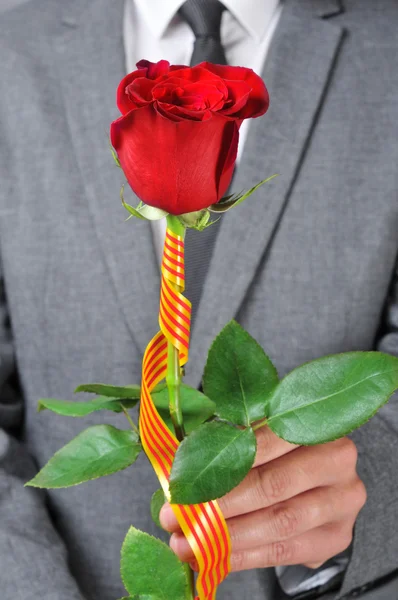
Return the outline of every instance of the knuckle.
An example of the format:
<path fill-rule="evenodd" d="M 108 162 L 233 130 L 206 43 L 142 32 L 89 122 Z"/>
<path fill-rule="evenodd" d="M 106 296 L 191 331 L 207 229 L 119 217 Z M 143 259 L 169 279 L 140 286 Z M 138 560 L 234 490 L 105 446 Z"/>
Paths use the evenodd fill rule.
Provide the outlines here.
<path fill-rule="evenodd" d="M 264 487 L 264 483 L 263 480 L 265 475 L 260 466 L 257 468 L 253 469 L 249 475 L 249 477 L 253 478 L 251 488 L 252 500 L 256 507 L 261 508 L 267 503 L 267 499 Z"/>
<path fill-rule="evenodd" d="M 292 547 L 289 543 L 281 541 L 271 543 L 269 550 L 269 564 L 273 566 L 288 564 L 292 561 L 293 557 L 293 552 Z"/>
<path fill-rule="evenodd" d="M 361 479 L 358 478 L 355 484 L 355 489 L 356 505 L 359 511 L 360 510 L 361 510 L 365 504 L 367 500 L 367 491 L 365 486 Z"/>
<path fill-rule="evenodd" d="M 351 467 L 355 468 L 357 463 L 358 455 L 357 448 L 355 444 L 351 439 L 346 437 L 341 440 L 341 445 L 340 450 L 342 455 L 341 457 L 345 464 Z"/>
<path fill-rule="evenodd" d="M 255 432 L 256 437 L 257 445 L 256 459 L 255 464 L 260 461 L 264 459 L 269 453 L 271 446 L 272 438 L 270 434 L 270 430 L 266 427 L 262 427 Z"/>
<path fill-rule="evenodd" d="M 345 551 L 351 544 L 353 539 L 353 526 L 348 526 L 344 525 L 339 528 L 338 534 L 338 539 L 337 550 L 335 554 Z"/>
<path fill-rule="evenodd" d="M 305 567 L 315 570 L 320 568 L 324 563 L 325 561 L 321 562 L 311 563 L 303 563 Z"/>
<path fill-rule="evenodd" d="M 341 540 L 339 552 L 342 552 L 346 550 L 351 545 L 353 538 L 353 533 L 351 529 L 350 531 L 343 533 L 341 537 Z"/>
<path fill-rule="evenodd" d="M 262 492 L 266 499 L 270 500 L 273 503 L 283 498 L 290 486 L 290 477 L 286 469 L 278 468 L 267 471 L 261 478 Z"/>
<path fill-rule="evenodd" d="M 241 552 L 233 552 L 231 555 L 231 566 L 233 571 L 239 571 L 244 569 L 245 567 L 245 556 L 243 551 L 239 551 Z"/>
<path fill-rule="evenodd" d="M 224 516 L 228 515 L 230 510 L 230 502 L 228 496 L 229 495 L 227 495 L 223 497 L 218 499 L 217 502 L 221 511 Z"/>
<path fill-rule="evenodd" d="M 301 519 L 299 511 L 286 506 L 278 506 L 273 509 L 273 515 L 274 529 L 276 534 L 282 538 L 287 538 L 291 537 L 296 534 L 300 524 Z"/>

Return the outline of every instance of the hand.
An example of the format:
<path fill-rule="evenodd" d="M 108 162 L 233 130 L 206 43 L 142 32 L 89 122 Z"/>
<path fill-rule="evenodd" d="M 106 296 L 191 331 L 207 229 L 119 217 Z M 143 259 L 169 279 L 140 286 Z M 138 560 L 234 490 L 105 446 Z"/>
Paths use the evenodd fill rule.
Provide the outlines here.
<path fill-rule="evenodd" d="M 345 550 L 351 544 L 355 519 L 367 499 L 364 485 L 356 473 L 357 451 L 354 443 L 349 438 L 345 438 L 319 446 L 305 447 L 294 446 L 280 439 L 265 426 L 256 432 L 258 446 L 255 464 L 249 474 L 235 489 L 219 500 L 220 507 L 227 521 L 232 543 L 231 567 L 233 571 L 282 565 L 303 564 L 311 568 L 317 568 L 330 558 Z M 195 567 L 195 559 L 188 543 L 181 531 L 170 506 L 166 504 L 162 507 L 160 518 L 163 528 L 172 533 L 170 545 L 179 558 Z"/>

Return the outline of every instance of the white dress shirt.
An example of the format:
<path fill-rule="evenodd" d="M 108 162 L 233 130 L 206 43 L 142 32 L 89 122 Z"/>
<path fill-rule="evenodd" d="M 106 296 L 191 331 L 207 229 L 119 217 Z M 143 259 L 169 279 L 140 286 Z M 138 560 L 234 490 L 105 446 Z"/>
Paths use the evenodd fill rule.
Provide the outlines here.
<path fill-rule="evenodd" d="M 193 47 L 194 35 L 188 24 L 179 17 L 178 12 L 185 0 L 125 0 L 124 31 L 124 42 L 127 73 L 135 70 L 137 62 L 142 58 L 155 62 L 165 58 L 172 64 L 184 64 L 189 65 Z M 252 68 L 258 74 L 262 73 L 268 51 L 282 11 L 281 0 L 221 0 L 227 10 L 222 14 L 221 37 L 228 64 Z M 281 586 L 288 595 L 295 595 L 323 584 L 345 569 L 348 560 L 335 561 L 322 570 L 311 570 L 301 566 L 285 567 L 277 567 L 276 570 Z M 160 263 L 161 263 L 166 225 L 165 219 L 151 223 L 155 248 Z M 237 165 L 242 154 L 249 129 L 253 124 L 253 119 L 246 119 L 241 126 L 237 161 Z M 251 187 L 256 182 L 247 182 L 247 188 Z"/>

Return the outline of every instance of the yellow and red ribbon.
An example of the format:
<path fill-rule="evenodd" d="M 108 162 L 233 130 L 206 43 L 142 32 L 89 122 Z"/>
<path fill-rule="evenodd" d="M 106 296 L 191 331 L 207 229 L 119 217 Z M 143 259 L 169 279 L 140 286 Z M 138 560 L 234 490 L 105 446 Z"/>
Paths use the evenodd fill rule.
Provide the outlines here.
<path fill-rule="evenodd" d="M 149 343 L 146 349 L 143 361 L 141 403 L 139 424 L 142 443 L 145 451 L 157 475 L 166 497 L 170 499 L 169 488 L 169 478 L 174 457 L 179 443 L 160 416 L 151 397 L 151 391 L 167 374 L 168 341 L 179 351 L 180 365 L 184 365 L 188 360 L 191 306 L 190 302 L 183 296 L 184 284 L 184 240 L 167 228 L 163 255 L 159 320 L 160 330 Z M 196 585 L 199 600 L 215 600 L 217 587 L 225 578 L 230 570 L 230 538 L 225 520 L 216 501 L 191 505 L 171 505 L 179 524 L 193 551 L 199 567 L 199 572 Z"/>

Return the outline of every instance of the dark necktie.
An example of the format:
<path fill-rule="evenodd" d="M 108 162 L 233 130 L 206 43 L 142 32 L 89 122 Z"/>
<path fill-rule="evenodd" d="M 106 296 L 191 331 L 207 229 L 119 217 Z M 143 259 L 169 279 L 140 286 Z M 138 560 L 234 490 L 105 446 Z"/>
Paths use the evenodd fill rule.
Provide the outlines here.
<path fill-rule="evenodd" d="M 204 61 L 212 62 L 216 64 L 227 64 L 224 50 L 220 40 L 220 33 L 222 14 L 225 8 L 218 0 L 187 0 L 181 8 L 179 13 L 192 29 L 195 36 L 193 52 L 190 63 L 193 66 Z M 191 229 L 187 229 L 186 236 L 185 263 L 186 267 L 186 285 L 185 294 L 192 303 L 192 327 L 195 320 L 196 315 L 219 228 L 219 222 L 201 232 Z"/>

